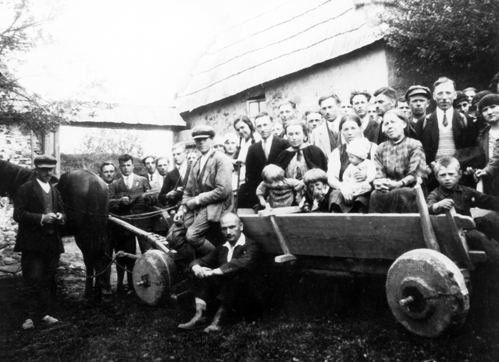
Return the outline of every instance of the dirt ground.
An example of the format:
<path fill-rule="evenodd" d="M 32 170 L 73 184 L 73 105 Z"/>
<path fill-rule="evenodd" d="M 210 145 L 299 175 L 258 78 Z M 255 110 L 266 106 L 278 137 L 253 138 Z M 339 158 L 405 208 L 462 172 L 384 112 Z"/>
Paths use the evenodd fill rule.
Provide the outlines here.
<path fill-rule="evenodd" d="M 221 333 L 214 335 L 204 335 L 202 331 L 182 332 L 175 328 L 178 324 L 189 320 L 193 313 L 192 296 L 186 294 L 180 299 L 177 307 L 147 307 L 134 295 L 113 295 L 96 304 L 81 299 L 84 281 L 84 273 L 81 255 L 74 243 L 68 243 L 61 259 L 61 266 L 58 272 L 58 303 L 55 315 L 62 322 L 52 327 L 38 325 L 34 331 L 22 331 L 21 326 L 25 318 L 21 296 L 22 277 L 0 278 L 0 361 L 249 361 L 453 361 L 498 361 L 499 350 L 499 302 L 485 305 L 474 296 L 471 302 L 472 307 L 466 324 L 454 334 L 435 339 L 418 338 L 408 333 L 396 323 L 388 308 L 384 295 L 383 279 L 369 278 L 359 284 L 348 279 L 337 279 L 300 276 L 286 277 L 278 288 L 276 299 L 263 311 L 250 317 L 232 319 Z M 349 291 L 355 287 L 361 293 L 348 297 Z"/>

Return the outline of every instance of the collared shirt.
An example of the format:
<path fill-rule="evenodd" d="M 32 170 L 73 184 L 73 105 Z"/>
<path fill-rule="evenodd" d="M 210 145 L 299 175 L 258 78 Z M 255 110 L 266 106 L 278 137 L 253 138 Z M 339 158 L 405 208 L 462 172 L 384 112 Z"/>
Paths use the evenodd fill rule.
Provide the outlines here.
<path fill-rule="evenodd" d="M 201 155 L 200 160 L 199 159 L 200 165 L 199 171 L 201 174 L 203 170 L 207 161 L 211 154 L 211 149 L 210 151 L 203 155 Z"/>
<path fill-rule="evenodd" d="M 227 241 L 223 246 L 228 248 L 227 261 L 228 262 L 230 262 L 232 260 L 234 249 L 238 246 L 244 246 L 246 242 L 246 240 L 245 235 L 241 233 L 240 237 L 237 242 L 233 246 Z"/>
<path fill-rule="evenodd" d="M 499 198 L 484 194 L 472 188 L 464 186 L 458 184 L 454 189 L 450 190 L 444 188 L 440 186 L 429 194 L 427 202 L 430 213 L 434 214 L 436 213 L 433 207 L 434 204 L 444 199 L 452 199 L 457 213 L 462 215 L 471 216 L 470 208 L 477 207 L 488 210 L 499 211 Z M 440 210 L 440 213 L 444 213 L 444 210 Z"/>
<path fill-rule="evenodd" d="M 131 190 L 133 186 L 133 174 L 132 174 L 128 176 L 123 175 L 124 181 L 125 184 L 128 189 Z"/>
<path fill-rule="evenodd" d="M 50 185 L 51 184 L 40 181 L 38 178 L 36 179 L 39 184 L 41 187 L 45 192 L 45 193 L 49 193 L 50 191 Z"/>
<path fill-rule="evenodd" d="M 262 148 L 267 159 L 270 153 L 270 151 L 273 139 L 273 135 L 271 134 L 266 140 L 262 139 Z"/>
<path fill-rule="evenodd" d="M 437 107 L 436 109 L 436 113 L 438 122 L 439 129 L 448 129 L 452 127 L 452 122 L 454 111 L 452 107 L 445 111 L 445 112 L 441 109 Z M 447 120 L 448 123 L 446 127 L 443 126 L 444 113 L 445 113 Z"/>
<path fill-rule="evenodd" d="M 188 175 L 186 175 L 187 167 L 187 163 L 185 160 L 180 166 L 176 166 L 179 172 L 180 177 L 184 180 Z"/>

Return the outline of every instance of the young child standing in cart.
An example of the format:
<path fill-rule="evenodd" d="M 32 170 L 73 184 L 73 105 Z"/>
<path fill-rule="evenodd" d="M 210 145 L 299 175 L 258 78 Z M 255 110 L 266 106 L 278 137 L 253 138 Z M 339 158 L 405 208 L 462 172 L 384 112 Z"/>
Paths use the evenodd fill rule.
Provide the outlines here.
<path fill-rule="evenodd" d="M 265 166 L 262 172 L 262 178 L 263 180 L 258 187 L 256 193 L 262 207 L 270 208 L 290 207 L 288 206 L 298 205 L 302 199 L 304 188 L 303 182 L 292 178 L 285 178 L 285 171 L 280 167 L 270 163 L 269 165 Z"/>
<path fill-rule="evenodd" d="M 438 160 L 434 167 L 434 172 L 440 186 L 429 194 L 427 201 L 430 214 L 437 214 L 442 213 L 454 207 L 457 213 L 463 215 L 471 216 L 471 208 L 476 206 L 483 209 L 496 211 L 473 219 L 476 225 L 476 229 L 467 232 L 468 243 L 472 244 L 478 242 L 477 248 L 481 243 L 478 241 L 485 236 L 491 239 L 499 240 L 499 207 L 499 198 L 487 195 L 469 187 L 463 186 L 458 184 L 462 174 L 459 162 L 455 157 L 443 157 Z"/>

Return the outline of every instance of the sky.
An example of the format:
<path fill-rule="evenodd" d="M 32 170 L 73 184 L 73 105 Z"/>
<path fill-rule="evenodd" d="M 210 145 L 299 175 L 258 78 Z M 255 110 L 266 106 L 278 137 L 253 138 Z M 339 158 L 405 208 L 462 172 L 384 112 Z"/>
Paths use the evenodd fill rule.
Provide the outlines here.
<path fill-rule="evenodd" d="M 198 58 L 205 52 L 220 29 L 232 8 L 248 0 L 231 1 L 226 0 L 31 0 L 30 11 L 37 18 L 44 18 L 49 14 L 53 14 L 52 19 L 42 23 L 44 38 L 36 48 L 25 54 L 17 54 L 11 60 L 9 66 L 24 87 L 48 100 L 97 100 L 110 103 L 164 106 L 173 106 L 176 92 L 183 86 Z M 96 131 L 64 126 L 61 130 L 61 153 L 76 153 L 83 135 Z M 171 145 L 172 133 L 149 132 L 144 132 L 145 145 L 143 150 L 148 154 L 165 154 L 165 138 Z M 0 24 L 5 21 L 9 14 L 0 14 Z"/>
<path fill-rule="evenodd" d="M 55 15 L 54 19 L 44 23 L 42 27 L 51 40 L 39 44 L 37 48 L 21 57 L 25 64 L 16 66 L 16 72 L 21 84 L 47 98 L 57 99 L 72 98 L 98 98 L 110 102 L 147 105 L 172 105 L 175 94 L 182 85 L 199 56 L 205 51 L 220 28 L 234 3 L 226 0 L 35 0 L 31 9 L 35 15 L 47 13 L 48 9 L 52 9 Z"/>

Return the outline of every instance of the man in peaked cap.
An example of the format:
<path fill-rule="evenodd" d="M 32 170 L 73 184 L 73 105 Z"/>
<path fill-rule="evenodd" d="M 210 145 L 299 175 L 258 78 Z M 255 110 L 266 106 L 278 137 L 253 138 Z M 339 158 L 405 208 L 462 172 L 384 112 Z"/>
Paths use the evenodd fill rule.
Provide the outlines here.
<path fill-rule="evenodd" d="M 34 329 L 34 320 L 40 319 L 45 323 L 50 325 L 59 321 L 47 314 L 53 305 L 51 299 L 55 297 L 52 293 L 60 255 L 64 250 L 59 229 L 64 224 L 66 219 L 63 208 L 62 200 L 59 193 L 49 182 L 52 176 L 57 160 L 51 156 L 43 155 L 34 159 L 36 178 L 20 186 L 16 194 L 14 206 L 14 220 L 19 223 L 19 227 L 14 251 L 22 252 L 21 263 L 22 274 L 25 281 L 25 300 L 28 305 L 28 313 L 29 317 L 23 324 L 23 329 Z"/>
<path fill-rule="evenodd" d="M 183 194 L 181 206 L 174 218 L 175 223 L 170 230 L 167 239 L 173 249 L 177 250 L 176 258 L 179 259 L 192 257 L 192 248 L 200 256 L 204 256 L 214 249 L 213 244 L 206 239 L 206 235 L 211 226 L 219 222 L 222 215 L 232 210 L 232 192 L 231 181 L 233 168 L 232 163 L 228 156 L 220 152 L 216 152 L 213 147 L 215 132 L 213 128 L 207 125 L 202 125 L 194 128 L 192 132 L 192 136 L 201 155 L 192 165 L 188 181 Z"/>
<path fill-rule="evenodd" d="M 419 85 L 413 85 L 406 91 L 405 98 L 410 107 L 413 116 L 412 121 L 413 125 L 417 123 L 418 119 L 422 118 L 426 116 L 426 110 L 429 104 L 431 97 L 431 92 L 429 88 Z"/>

